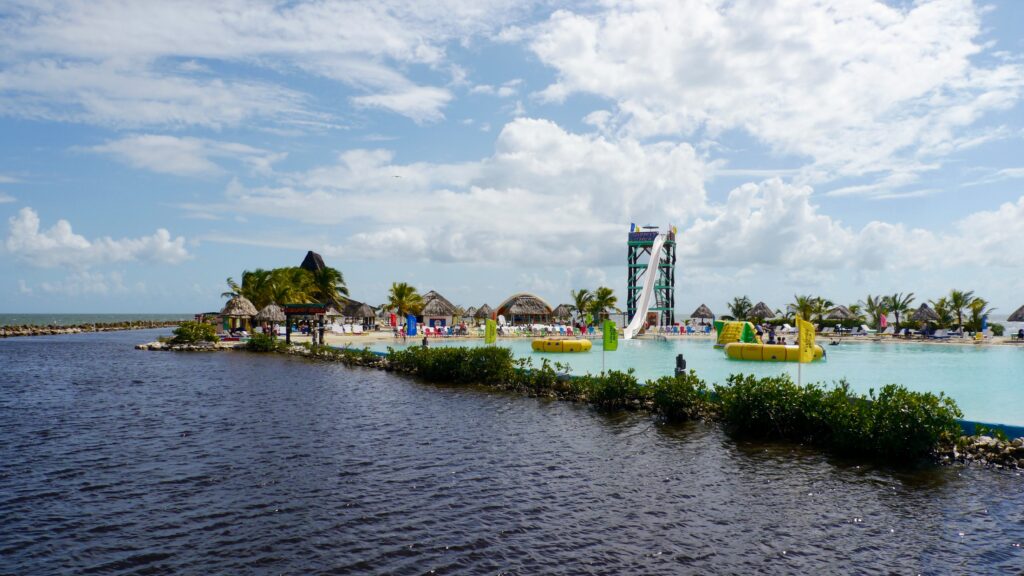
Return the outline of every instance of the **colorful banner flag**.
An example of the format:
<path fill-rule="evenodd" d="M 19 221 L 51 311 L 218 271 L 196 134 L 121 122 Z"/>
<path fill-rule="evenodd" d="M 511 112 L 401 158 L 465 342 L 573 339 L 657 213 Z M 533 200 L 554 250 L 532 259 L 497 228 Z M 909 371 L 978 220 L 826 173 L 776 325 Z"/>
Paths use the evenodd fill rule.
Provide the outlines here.
<path fill-rule="evenodd" d="M 614 321 L 610 320 L 605 320 L 603 324 L 603 351 L 613 351 L 617 350 L 618 338 L 618 330 Z"/>
<path fill-rule="evenodd" d="M 485 326 L 485 336 L 484 340 L 485 344 L 492 344 L 496 342 L 497 334 L 497 325 L 495 321 L 491 319 L 487 319 Z"/>
<path fill-rule="evenodd" d="M 589 325 L 593 324 L 593 318 L 592 314 L 588 313 L 587 312 L 585 319 L 587 325 L 589 326 Z"/>
<path fill-rule="evenodd" d="M 887 326 L 888 325 L 886 313 L 882 313 L 880 316 L 879 321 L 880 328 L 884 330 Z"/>
<path fill-rule="evenodd" d="M 417 332 L 416 330 L 417 324 L 416 316 L 411 314 L 407 315 L 407 328 L 406 332 L 408 336 L 415 336 Z"/>
<path fill-rule="evenodd" d="M 797 316 L 796 320 L 799 337 L 799 362 L 806 363 L 813 361 L 815 354 L 815 330 L 814 325 Z"/>

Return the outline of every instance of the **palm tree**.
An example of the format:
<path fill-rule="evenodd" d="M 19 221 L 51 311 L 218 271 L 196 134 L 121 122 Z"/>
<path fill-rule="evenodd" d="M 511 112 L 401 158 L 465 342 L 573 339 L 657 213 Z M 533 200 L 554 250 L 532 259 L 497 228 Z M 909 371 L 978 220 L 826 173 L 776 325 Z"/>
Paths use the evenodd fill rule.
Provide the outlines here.
<path fill-rule="evenodd" d="M 589 305 L 589 310 L 596 319 L 603 319 L 608 317 L 607 310 L 610 308 L 615 309 L 617 302 L 617 298 L 611 288 L 601 286 L 597 288 L 593 294 L 593 298 Z"/>
<path fill-rule="evenodd" d="M 297 303 L 308 303 L 314 300 L 314 286 L 312 273 L 300 267 L 274 268 L 271 292 L 273 302 L 278 304 Z"/>
<path fill-rule="evenodd" d="M 325 267 L 312 273 L 312 282 L 313 296 L 316 301 L 322 304 L 327 304 L 336 306 L 340 305 L 343 298 L 348 296 L 349 292 L 346 286 L 342 273 L 338 270 L 331 267 Z"/>
<path fill-rule="evenodd" d="M 418 293 L 416 288 L 404 282 L 400 283 L 393 283 L 389 291 L 387 307 L 393 309 L 399 317 L 404 317 L 411 313 L 415 314 L 420 312 L 423 305 L 422 296 Z"/>
<path fill-rule="evenodd" d="M 734 297 L 732 301 L 728 306 L 730 313 L 729 315 L 736 320 L 745 320 L 753 307 L 751 300 L 746 296 L 741 297 Z"/>
<path fill-rule="evenodd" d="M 912 311 L 911 307 L 915 298 L 913 292 L 905 294 L 901 293 L 896 293 L 890 296 L 886 297 L 886 302 L 889 312 L 894 313 L 895 322 L 894 331 L 898 334 L 900 327 L 900 314 L 906 315 Z"/>
<path fill-rule="evenodd" d="M 794 302 L 787 306 L 787 314 L 799 316 L 804 320 L 811 321 L 812 318 L 818 307 L 820 299 L 809 295 L 794 295 Z"/>
<path fill-rule="evenodd" d="M 948 297 L 943 296 L 936 300 L 929 301 L 939 318 L 937 325 L 940 328 L 949 328 L 953 323 L 953 316 Z"/>
<path fill-rule="evenodd" d="M 859 303 L 853 303 L 846 306 L 853 316 L 852 319 L 861 324 L 865 319 L 864 311 L 862 305 Z"/>
<path fill-rule="evenodd" d="M 980 332 L 982 328 L 982 319 L 992 313 L 994 309 L 988 307 L 988 303 L 985 299 L 978 297 L 973 297 L 969 306 L 971 316 L 967 326 L 971 331 Z"/>
<path fill-rule="evenodd" d="M 881 328 L 880 323 L 880 318 L 888 313 L 887 297 L 881 296 L 874 296 L 869 294 L 866 299 L 860 302 L 863 308 L 869 317 L 869 325 L 875 328 Z"/>
<path fill-rule="evenodd" d="M 814 298 L 813 312 L 817 322 L 819 323 L 823 320 L 825 315 L 835 306 L 833 301 L 820 296 Z"/>
<path fill-rule="evenodd" d="M 578 319 L 582 318 L 589 308 L 590 305 L 594 298 L 594 294 L 585 288 L 573 291 L 572 289 L 570 292 L 573 302 L 573 310 L 577 313 Z"/>
<path fill-rule="evenodd" d="M 949 300 L 950 308 L 957 318 L 957 326 L 962 329 L 963 325 L 963 314 L 965 310 L 970 308 L 974 298 L 973 291 L 963 291 L 954 289 L 950 291 Z"/>

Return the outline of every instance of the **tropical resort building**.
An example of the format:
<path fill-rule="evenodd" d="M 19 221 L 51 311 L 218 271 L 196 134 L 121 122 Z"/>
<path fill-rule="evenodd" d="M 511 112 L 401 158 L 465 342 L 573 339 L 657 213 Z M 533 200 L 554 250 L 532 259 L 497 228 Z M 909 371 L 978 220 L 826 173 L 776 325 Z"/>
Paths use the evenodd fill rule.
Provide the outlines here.
<path fill-rule="evenodd" d="M 422 310 L 418 318 L 418 322 L 425 326 L 431 327 L 452 325 L 454 316 L 458 314 L 458 308 L 444 297 L 435 291 L 431 290 L 422 296 L 423 306 Z"/>
<path fill-rule="evenodd" d="M 472 317 L 478 321 L 485 321 L 488 319 L 492 319 L 494 315 L 494 310 L 486 303 L 476 309 Z"/>
<path fill-rule="evenodd" d="M 519 293 L 511 296 L 499 305 L 496 311 L 497 315 L 503 317 L 507 323 L 514 325 L 535 324 L 547 324 L 551 322 L 553 314 L 553 310 L 547 302 L 538 296 L 527 293 Z"/>
<path fill-rule="evenodd" d="M 362 326 L 364 328 L 368 328 L 374 326 L 376 322 L 376 311 L 368 304 L 351 299 L 347 299 L 340 312 L 343 320 L 343 324 L 353 324 Z"/>
<path fill-rule="evenodd" d="M 552 315 L 555 320 L 562 322 L 568 322 L 572 319 L 573 306 L 569 304 L 560 304 L 553 310 Z"/>
<path fill-rule="evenodd" d="M 251 319 L 259 313 L 250 300 L 241 295 L 237 295 L 228 300 L 221 312 L 220 316 L 223 322 L 223 330 L 228 331 L 240 328 L 251 332 Z"/>

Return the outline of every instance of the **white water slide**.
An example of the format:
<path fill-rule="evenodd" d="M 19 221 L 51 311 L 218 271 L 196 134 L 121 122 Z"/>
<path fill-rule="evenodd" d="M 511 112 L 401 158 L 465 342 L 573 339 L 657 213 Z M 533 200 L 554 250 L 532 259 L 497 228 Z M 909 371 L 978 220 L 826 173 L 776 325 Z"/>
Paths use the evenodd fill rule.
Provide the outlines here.
<path fill-rule="evenodd" d="M 624 331 L 623 338 L 628 340 L 634 337 L 640 330 L 645 323 L 656 281 L 659 275 L 659 268 L 662 248 L 666 238 L 666 234 L 658 234 L 651 247 L 651 256 L 646 270 L 643 287 L 634 316 Z"/>

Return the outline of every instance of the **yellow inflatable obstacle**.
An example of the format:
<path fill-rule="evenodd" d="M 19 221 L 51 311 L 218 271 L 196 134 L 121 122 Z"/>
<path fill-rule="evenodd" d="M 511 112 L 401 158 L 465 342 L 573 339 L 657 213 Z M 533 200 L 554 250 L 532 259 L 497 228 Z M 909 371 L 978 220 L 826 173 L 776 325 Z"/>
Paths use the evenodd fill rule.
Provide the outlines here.
<path fill-rule="evenodd" d="M 730 343 L 737 342 L 761 344 L 761 340 L 757 335 L 754 327 L 750 322 L 740 321 L 715 321 L 714 325 L 717 335 L 715 347 L 721 348 Z"/>
<path fill-rule="evenodd" d="M 770 345 L 755 343 L 732 342 L 725 345 L 724 350 L 729 359 L 742 360 L 786 362 L 799 362 L 799 345 Z M 815 343 L 813 361 L 821 360 L 824 356 L 824 349 Z"/>
<path fill-rule="evenodd" d="M 591 350 L 592 346 L 592 341 L 585 339 L 563 339 L 547 338 L 545 339 L 536 339 L 532 341 L 532 350 L 539 352 L 558 353 L 567 352 L 586 352 Z"/>

